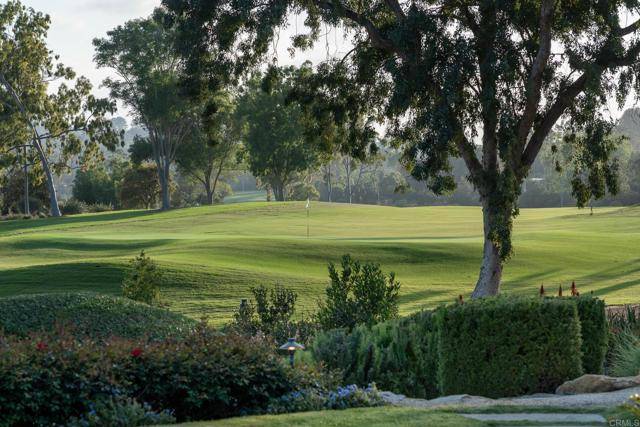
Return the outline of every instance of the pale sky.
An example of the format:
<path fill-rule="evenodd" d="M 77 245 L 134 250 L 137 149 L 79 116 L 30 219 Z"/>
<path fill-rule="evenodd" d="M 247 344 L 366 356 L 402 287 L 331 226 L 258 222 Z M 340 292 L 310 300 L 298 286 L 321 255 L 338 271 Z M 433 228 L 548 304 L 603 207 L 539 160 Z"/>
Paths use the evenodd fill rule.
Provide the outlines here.
<path fill-rule="evenodd" d="M 60 55 L 60 61 L 75 70 L 77 74 L 89 78 L 93 85 L 95 95 L 108 97 L 108 90 L 100 87 L 102 81 L 112 73 L 107 69 L 98 69 L 93 62 L 94 51 L 92 41 L 95 37 L 104 37 L 109 30 L 131 19 L 149 16 L 155 7 L 160 4 L 160 0 L 22 0 L 23 4 L 36 10 L 51 15 L 51 25 L 48 37 L 48 45 L 55 53 Z M 298 16 L 297 21 L 292 19 L 289 28 L 282 32 L 276 48 L 280 65 L 299 64 L 310 59 L 315 64 L 331 56 L 344 55 L 349 49 L 350 44 L 344 41 L 341 31 L 329 29 L 327 36 L 322 39 L 312 51 L 296 54 L 295 58 L 291 58 L 287 52 L 290 37 L 296 30 L 303 31 L 303 18 Z M 120 107 L 117 115 L 127 116 L 127 112 Z"/>

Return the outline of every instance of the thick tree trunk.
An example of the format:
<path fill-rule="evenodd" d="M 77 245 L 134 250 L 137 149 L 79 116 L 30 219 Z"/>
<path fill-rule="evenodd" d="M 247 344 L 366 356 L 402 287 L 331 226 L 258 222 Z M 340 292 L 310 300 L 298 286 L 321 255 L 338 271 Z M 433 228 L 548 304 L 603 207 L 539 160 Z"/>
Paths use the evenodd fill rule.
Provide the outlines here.
<path fill-rule="evenodd" d="M 50 201 L 50 215 L 53 217 L 61 217 L 62 215 L 59 206 L 58 198 L 52 172 L 49 166 L 48 160 L 41 145 L 39 141 L 34 140 L 34 146 L 42 163 L 43 171 L 45 175 L 46 183 Z"/>
<path fill-rule="evenodd" d="M 488 207 L 488 202 L 483 202 L 483 215 L 484 237 L 483 259 L 478 280 L 472 294 L 472 298 L 480 298 L 499 294 L 502 275 L 503 265 L 497 245 L 489 239 L 489 232 L 495 220 Z"/>
<path fill-rule="evenodd" d="M 24 178 L 24 215 L 30 215 L 29 187 L 28 163 L 27 158 L 27 151 L 26 146 L 23 148 L 24 164 L 23 168 Z"/>
<path fill-rule="evenodd" d="M 159 173 L 161 188 L 162 201 L 161 210 L 168 210 L 171 208 L 170 189 L 170 162 L 165 161 L 161 168 L 159 168 Z"/>
<path fill-rule="evenodd" d="M 285 201 L 284 190 L 284 185 L 278 184 L 273 186 L 274 194 L 276 201 Z"/>
<path fill-rule="evenodd" d="M 328 203 L 332 202 L 332 171 L 330 162 L 328 166 L 327 181 L 327 189 Z"/>
<path fill-rule="evenodd" d="M 208 184 L 205 186 L 206 190 L 206 201 L 208 205 L 213 205 L 214 192 L 211 188 L 210 184 Z"/>
<path fill-rule="evenodd" d="M 207 189 L 207 194 L 208 200 L 210 205 L 213 204 L 213 200 L 215 193 L 223 168 L 223 161 L 221 161 L 218 168 L 214 178 L 212 187 L 210 189 Z M 210 183 L 210 173 L 208 179 Z M 210 190 L 210 195 L 209 193 Z"/>
<path fill-rule="evenodd" d="M 347 183 L 348 203 L 351 204 L 352 202 L 352 196 L 351 177 L 351 166 L 350 161 L 347 165 L 346 169 L 347 177 Z"/>
<path fill-rule="evenodd" d="M 50 199 L 50 212 L 51 216 L 56 217 L 62 216 L 60 210 L 54 181 L 52 173 L 50 169 L 46 155 L 40 143 L 40 136 L 35 126 L 30 120 L 26 109 L 20 98 L 12 86 L 6 79 L 4 75 L 0 73 L 0 82 L 7 90 L 15 101 L 27 121 L 33 132 L 34 141 L 33 145 L 37 152 L 42 164 Z"/>

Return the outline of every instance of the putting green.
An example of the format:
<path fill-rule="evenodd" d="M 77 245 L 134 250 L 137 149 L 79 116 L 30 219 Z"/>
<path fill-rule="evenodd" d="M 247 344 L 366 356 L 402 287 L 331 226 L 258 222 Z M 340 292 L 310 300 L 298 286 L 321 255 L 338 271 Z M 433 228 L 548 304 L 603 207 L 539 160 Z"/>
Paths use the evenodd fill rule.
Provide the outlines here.
<path fill-rule="evenodd" d="M 407 313 L 420 308 L 454 300 L 458 294 L 468 295 L 473 289 L 481 259 L 481 210 L 475 207 L 433 207 L 401 208 L 312 202 L 309 221 L 310 237 L 306 238 L 307 226 L 305 202 L 272 203 L 258 202 L 183 209 L 167 212 L 125 211 L 26 221 L 0 222 L 0 296 L 34 293 L 87 290 L 117 295 L 127 261 L 143 249 L 167 271 L 162 295 L 171 308 L 194 317 L 206 316 L 216 323 L 229 319 L 240 299 L 249 296 L 250 286 L 280 284 L 297 289 L 303 309 L 312 310 L 327 284 L 326 264 L 330 261 L 338 262 L 342 254 L 349 253 L 358 259 L 380 263 L 385 271 L 395 271 L 401 284 L 401 312 Z M 637 302 L 640 298 L 640 207 L 595 209 L 594 214 L 573 208 L 553 209 L 522 209 L 514 230 L 515 255 L 506 266 L 503 291 L 534 295 L 542 282 L 550 290 L 575 280 L 582 292 L 593 291 L 611 303 Z"/>

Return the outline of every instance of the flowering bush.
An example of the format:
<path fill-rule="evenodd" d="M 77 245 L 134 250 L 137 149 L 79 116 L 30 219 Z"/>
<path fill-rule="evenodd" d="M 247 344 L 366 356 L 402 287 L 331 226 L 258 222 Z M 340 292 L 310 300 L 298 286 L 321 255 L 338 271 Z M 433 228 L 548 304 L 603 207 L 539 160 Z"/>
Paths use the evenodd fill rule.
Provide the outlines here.
<path fill-rule="evenodd" d="M 186 338 L 153 342 L 113 339 L 98 341 L 79 339 L 69 335 L 41 334 L 22 339 L 14 336 L 0 336 L 0 425 L 61 425 L 73 418 L 78 422 L 88 421 L 94 403 L 104 401 L 127 402 L 124 407 L 105 403 L 105 412 L 109 407 L 117 413 L 132 411 L 138 414 L 142 410 L 127 398 L 146 402 L 148 406 L 141 405 L 145 412 L 171 410 L 178 421 L 210 419 L 265 412 L 270 402 L 276 398 L 296 390 L 315 387 L 326 387 L 325 377 L 309 367 L 300 366 L 293 370 L 288 367 L 281 356 L 276 355 L 273 346 L 261 339 L 222 334 L 202 324 Z"/>
<path fill-rule="evenodd" d="M 159 412 L 154 411 L 148 403 L 140 404 L 135 399 L 118 397 L 115 398 L 102 399 L 94 403 L 89 403 L 88 408 L 88 412 L 79 417 L 72 417 L 65 427 L 132 427 L 165 424 L 172 424 L 177 421 L 170 410 L 166 410 Z"/>
<path fill-rule="evenodd" d="M 325 391 L 315 388 L 311 388 L 292 392 L 273 400 L 269 406 L 268 412 L 273 413 L 279 413 L 309 411 L 329 409 L 344 409 L 351 408 L 380 406 L 385 403 L 373 383 L 366 388 L 360 388 L 356 385 L 350 385 L 342 387 L 329 391 Z"/>

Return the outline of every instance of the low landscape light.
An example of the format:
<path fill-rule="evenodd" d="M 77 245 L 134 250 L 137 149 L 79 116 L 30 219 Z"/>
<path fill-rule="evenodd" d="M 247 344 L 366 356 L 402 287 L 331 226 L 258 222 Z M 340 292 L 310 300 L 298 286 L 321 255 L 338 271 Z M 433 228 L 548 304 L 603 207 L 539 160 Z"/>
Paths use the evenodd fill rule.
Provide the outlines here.
<path fill-rule="evenodd" d="M 294 365 L 294 355 L 296 350 L 304 350 L 305 346 L 301 344 L 296 342 L 294 338 L 289 338 L 287 342 L 280 346 L 279 349 L 282 350 L 288 351 L 289 357 L 289 362 L 291 367 L 295 366 Z"/>

